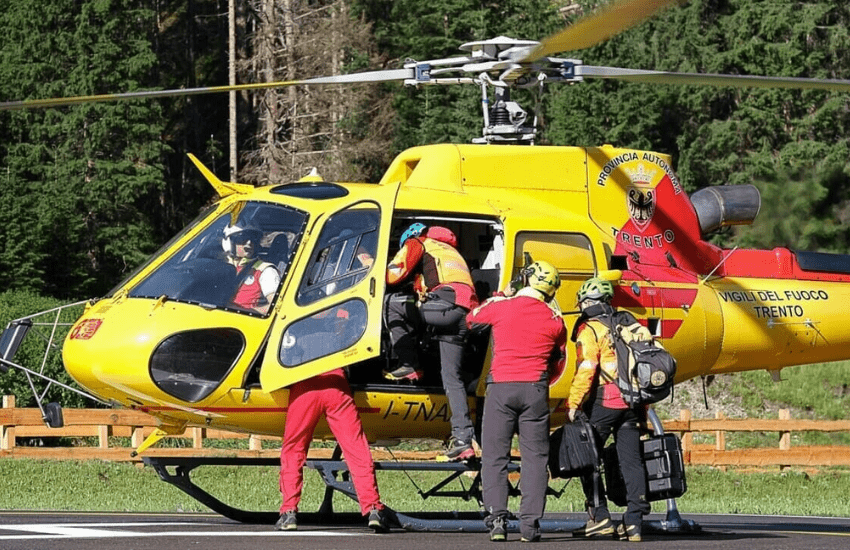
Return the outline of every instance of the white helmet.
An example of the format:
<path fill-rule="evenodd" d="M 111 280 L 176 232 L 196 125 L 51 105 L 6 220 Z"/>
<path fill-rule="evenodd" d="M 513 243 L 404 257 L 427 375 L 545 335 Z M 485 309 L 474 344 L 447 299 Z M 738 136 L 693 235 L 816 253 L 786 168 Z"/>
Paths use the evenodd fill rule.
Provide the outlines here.
<path fill-rule="evenodd" d="M 259 246 L 259 241 L 263 233 L 259 228 L 245 225 L 246 226 L 236 224 L 226 226 L 223 231 L 222 247 L 225 252 L 231 255 L 235 255 L 235 243 L 243 243 L 251 240 L 254 244 L 256 250 Z"/>

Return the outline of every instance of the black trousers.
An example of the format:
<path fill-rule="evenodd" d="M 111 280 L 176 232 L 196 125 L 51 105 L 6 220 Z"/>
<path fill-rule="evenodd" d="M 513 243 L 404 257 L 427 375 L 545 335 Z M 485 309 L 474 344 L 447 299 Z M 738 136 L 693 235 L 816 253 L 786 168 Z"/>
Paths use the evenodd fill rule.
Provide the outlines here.
<path fill-rule="evenodd" d="M 598 397 L 585 405 L 584 409 L 595 432 L 597 447 L 601 457 L 601 451 L 608 437 L 613 433 L 621 470 L 626 487 L 627 501 L 627 508 L 622 520 L 628 525 L 640 525 L 643 516 L 650 512 L 651 507 L 646 498 L 646 477 L 641 458 L 640 425 L 642 419 L 633 409 L 610 409 L 602 406 L 601 390 Z M 601 476 L 589 474 L 581 477 L 582 485 L 587 502 L 587 507 L 590 517 L 597 521 L 610 517 Z M 594 506 L 594 485 L 599 497 L 599 506 Z"/>

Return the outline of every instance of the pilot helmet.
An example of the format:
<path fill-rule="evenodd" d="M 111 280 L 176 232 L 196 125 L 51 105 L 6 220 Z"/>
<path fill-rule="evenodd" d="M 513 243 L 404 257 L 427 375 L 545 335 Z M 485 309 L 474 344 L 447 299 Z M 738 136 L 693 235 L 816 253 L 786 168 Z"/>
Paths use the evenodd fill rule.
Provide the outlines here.
<path fill-rule="evenodd" d="M 422 223 L 416 222 L 418 223 L 414 223 L 407 228 L 402 235 L 399 242 L 399 247 L 402 247 L 404 245 L 405 241 L 412 237 L 416 237 L 422 234 L 426 230 L 426 226 Z"/>
<path fill-rule="evenodd" d="M 577 293 L 577 301 L 580 303 L 586 299 L 590 299 L 608 302 L 613 298 L 614 290 L 612 283 L 606 280 L 595 277 L 584 282 Z"/>
<path fill-rule="evenodd" d="M 233 224 L 225 227 L 223 231 L 222 247 L 226 253 L 232 255 L 236 254 L 235 246 L 246 242 L 250 240 L 253 242 L 255 251 L 259 248 L 259 242 L 263 234 L 262 230 L 256 227 L 244 224 Z"/>
<path fill-rule="evenodd" d="M 523 272 L 527 286 L 539 291 L 549 298 L 553 297 L 560 285 L 560 279 L 557 269 L 550 263 L 543 261 L 536 261 L 525 268 Z"/>

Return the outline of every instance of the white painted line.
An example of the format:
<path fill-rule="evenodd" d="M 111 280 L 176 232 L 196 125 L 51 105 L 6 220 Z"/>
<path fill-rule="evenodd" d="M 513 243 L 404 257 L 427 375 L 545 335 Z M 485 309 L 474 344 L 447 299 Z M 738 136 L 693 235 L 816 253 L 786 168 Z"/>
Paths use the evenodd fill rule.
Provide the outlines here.
<path fill-rule="evenodd" d="M 315 530 L 289 532 L 269 531 L 158 531 L 154 532 L 132 531 L 121 529 L 126 527 L 196 525 L 200 527 L 208 527 L 203 524 L 181 523 L 149 523 L 141 522 L 137 523 L 96 524 L 89 523 L 73 524 L 25 524 L 7 525 L 0 527 L 0 531 L 23 531 L 31 534 L 11 535 L 0 535 L 0 540 L 29 540 L 52 539 L 115 538 L 142 537 L 225 537 L 230 536 L 249 537 L 272 536 L 333 537 L 344 537 L 370 535 L 375 534 L 365 530 L 361 533 L 319 531 Z"/>

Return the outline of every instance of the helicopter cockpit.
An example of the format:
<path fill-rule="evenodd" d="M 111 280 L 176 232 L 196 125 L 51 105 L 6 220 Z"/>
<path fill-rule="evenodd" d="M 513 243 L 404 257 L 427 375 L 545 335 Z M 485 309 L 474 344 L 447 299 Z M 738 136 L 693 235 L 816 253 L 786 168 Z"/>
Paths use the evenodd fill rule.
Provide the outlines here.
<path fill-rule="evenodd" d="M 142 298 L 159 298 L 199 305 L 207 309 L 223 309 L 242 313 L 257 314 L 256 310 L 241 306 L 233 300 L 238 289 L 250 275 L 249 270 L 237 271 L 228 260 L 226 249 L 230 239 L 224 229 L 231 227 L 250 227 L 261 235 L 253 253 L 257 260 L 271 264 L 277 270 L 281 280 L 285 278 L 294 252 L 300 242 L 307 217 L 306 213 L 285 205 L 257 202 L 239 203 L 221 214 L 208 226 L 129 291 L 128 296 Z"/>

